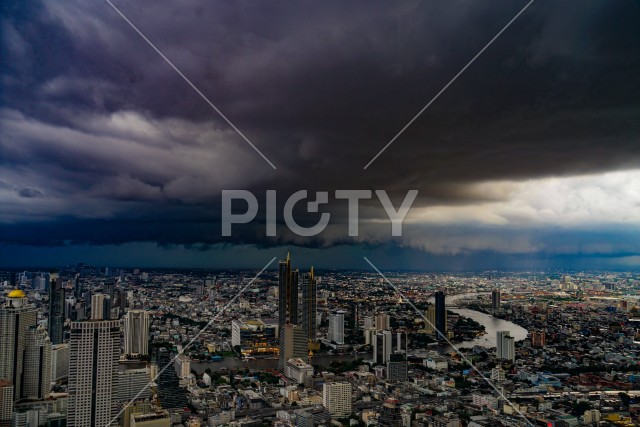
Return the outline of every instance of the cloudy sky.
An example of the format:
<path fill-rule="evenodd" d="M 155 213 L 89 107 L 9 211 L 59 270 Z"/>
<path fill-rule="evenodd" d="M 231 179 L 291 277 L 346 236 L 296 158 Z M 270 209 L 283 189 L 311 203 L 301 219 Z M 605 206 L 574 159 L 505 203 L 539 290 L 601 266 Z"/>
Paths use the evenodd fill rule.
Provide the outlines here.
<path fill-rule="evenodd" d="M 365 268 L 364 254 L 385 268 L 446 269 L 521 268 L 638 268 L 640 253 L 640 1 L 536 1 L 366 170 L 363 166 L 525 6 L 525 1 L 479 0 L 380 2 L 111 1 L 274 165 L 273 169 L 106 1 L 67 1 L 2 2 L 2 84 L 0 117 L 0 266 L 48 266 L 82 261 L 102 265 L 212 267 L 261 267 L 271 258 L 292 250 L 301 264 L 313 263 L 323 268 Z M 410 188 L 420 192 L 406 219 L 402 237 L 392 237 L 390 223 L 377 198 L 360 204 L 360 236 L 349 237 L 346 227 L 346 201 L 330 200 L 331 225 L 317 237 L 299 238 L 280 224 L 276 237 L 265 236 L 264 203 L 266 189 L 277 189 L 279 223 L 285 198 L 297 190 L 386 189 L 397 206 Z M 261 203 L 255 222 L 234 228 L 232 237 L 221 237 L 220 200 L 222 189 L 250 189 Z M 298 213 L 299 221 L 315 222 L 319 215 Z"/>

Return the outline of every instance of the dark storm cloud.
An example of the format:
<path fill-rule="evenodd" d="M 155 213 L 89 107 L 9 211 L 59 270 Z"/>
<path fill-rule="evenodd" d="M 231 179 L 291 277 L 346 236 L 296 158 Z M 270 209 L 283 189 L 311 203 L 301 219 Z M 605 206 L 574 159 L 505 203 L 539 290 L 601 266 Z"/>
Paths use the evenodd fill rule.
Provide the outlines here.
<path fill-rule="evenodd" d="M 637 167 L 640 159 L 640 32 L 639 2 L 581 1 L 554 2 L 538 0 L 366 172 L 361 168 L 524 5 L 523 1 L 460 1 L 444 2 L 296 2 L 115 2 L 118 6 L 279 168 L 274 173 L 105 2 L 6 2 L 3 6 L 3 97 L 0 174 L 12 188 L 37 188 L 46 195 L 31 206 L 7 193 L 7 204 L 0 211 L 15 231 L 3 232 L 3 240 L 33 244 L 69 241 L 103 243 L 149 240 L 166 243 L 218 242 L 219 195 L 222 188 L 279 189 L 284 195 L 297 189 L 382 188 L 396 191 L 401 197 L 408 188 L 420 189 L 419 205 L 464 205 L 506 199 L 502 192 L 476 191 L 475 182 L 499 179 L 519 179 L 578 174 Z M 260 225 L 240 231 L 235 243 L 282 244 L 289 238 L 266 241 Z M 321 246 L 344 240 L 335 237 L 295 242 Z M 382 210 L 371 208 L 362 210 L 364 216 L 384 218 Z"/>
<path fill-rule="evenodd" d="M 21 196 L 19 197 L 30 198 L 40 198 L 45 197 L 43 193 L 36 189 L 30 188 L 23 188 L 17 193 Z"/>

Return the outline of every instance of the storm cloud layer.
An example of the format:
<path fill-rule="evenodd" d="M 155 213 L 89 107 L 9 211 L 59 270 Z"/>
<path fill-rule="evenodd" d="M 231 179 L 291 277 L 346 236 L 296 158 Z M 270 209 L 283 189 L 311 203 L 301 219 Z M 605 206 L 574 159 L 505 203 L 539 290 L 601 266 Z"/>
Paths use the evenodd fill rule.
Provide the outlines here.
<path fill-rule="evenodd" d="M 640 246 L 622 237 L 638 229 L 640 143 L 640 2 L 636 1 L 537 1 L 366 171 L 363 167 L 526 3 L 518 1 L 378 2 L 205 2 L 203 1 L 113 2 L 277 167 L 275 171 L 104 1 L 4 2 L 2 6 L 2 103 L 0 113 L 0 214 L 2 242 L 9 245 L 50 246 L 73 244 L 107 245 L 143 241 L 165 245 L 254 244 L 260 247 L 290 244 L 315 247 L 393 244 L 439 255 L 484 253 L 639 254 Z M 262 223 L 239 227 L 232 238 L 220 238 L 220 190 L 249 189 L 258 195 L 275 188 L 283 198 L 297 190 L 386 189 L 401 199 L 409 188 L 420 192 L 401 238 L 391 239 L 385 213 L 374 201 L 362 204 L 361 236 L 350 239 L 344 226 L 346 205 L 330 206 L 336 223 L 319 237 L 302 239 L 282 229 L 277 238 L 266 238 Z M 557 242 L 560 233 L 570 241 Z"/>

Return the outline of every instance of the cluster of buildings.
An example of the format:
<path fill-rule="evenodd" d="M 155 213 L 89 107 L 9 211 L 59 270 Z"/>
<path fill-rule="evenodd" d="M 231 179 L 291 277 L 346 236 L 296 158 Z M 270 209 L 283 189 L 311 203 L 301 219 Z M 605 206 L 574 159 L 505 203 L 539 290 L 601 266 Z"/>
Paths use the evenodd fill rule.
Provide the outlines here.
<path fill-rule="evenodd" d="M 0 310 L 0 426 L 277 426 L 354 425 L 385 426 L 522 426 L 637 425 L 640 412 L 640 349 L 639 276 L 585 273 L 568 276 L 509 274 L 462 275 L 390 273 L 389 277 L 406 298 L 401 298 L 374 275 L 366 272 L 333 272 L 317 277 L 312 268 L 302 274 L 286 256 L 275 273 L 268 272 L 245 291 L 228 311 L 221 311 L 253 277 L 250 273 L 96 271 L 87 266 L 49 274 L 39 273 L 6 276 Z"/>

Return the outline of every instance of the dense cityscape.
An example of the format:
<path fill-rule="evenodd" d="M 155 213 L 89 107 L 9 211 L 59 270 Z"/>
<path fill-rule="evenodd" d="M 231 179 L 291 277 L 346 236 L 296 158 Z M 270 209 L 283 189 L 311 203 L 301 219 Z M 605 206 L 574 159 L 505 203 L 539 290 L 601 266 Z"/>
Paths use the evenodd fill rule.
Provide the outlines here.
<path fill-rule="evenodd" d="M 181 271 L 99 268 L 83 264 L 67 266 L 56 272 L 10 271 L 2 272 L 2 306 L 0 310 L 0 423 L 7 426 L 264 426 L 312 426 L 316 425 L 425 427 L 494 426 L 632 426 L 640 423 L 640 273 L 593 272 L 526 272 L 438 273 L 354 271 L 320 271 L 297 265 L 288 254 L 273 271 Z"/>

